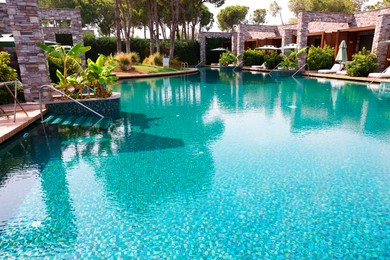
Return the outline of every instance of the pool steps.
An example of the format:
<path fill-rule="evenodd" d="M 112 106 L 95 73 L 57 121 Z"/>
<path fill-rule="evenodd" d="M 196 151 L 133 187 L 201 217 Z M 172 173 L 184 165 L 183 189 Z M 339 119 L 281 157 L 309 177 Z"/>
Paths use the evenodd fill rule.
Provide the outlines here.
<path fill-rule="evenodd" d="M 97 117 L 91 116 L 75 116 L 61 115 L 51 114 L 45 118 L 43 122 L 52 125 L 74 126 L 78 126 L 84 128 L 97 128 L 108 129 L 110 125 L 111 121 L 111 120 L 106 118 L 102 119 Z"/>

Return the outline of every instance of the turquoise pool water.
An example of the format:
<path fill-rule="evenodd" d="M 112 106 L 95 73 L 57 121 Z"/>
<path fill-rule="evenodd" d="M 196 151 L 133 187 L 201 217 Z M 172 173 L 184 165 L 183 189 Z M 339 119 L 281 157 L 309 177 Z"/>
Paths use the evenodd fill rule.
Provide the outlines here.
<path fill-rule="evenodd" d="M 271 77 L 260 74 L 223 72 L 216 70 L 202 70 L 200 74 L 178 77 L 125 81 L 114 89 L 121 92 L 121 118 L 113 120 L 109 129 L 89 129 L 59 125 L 39 126 L 1 147 L 0 204 L 0 258 L 31 258 L 35 256 L 53 258 L 138 258 L 143 259 L 166 258 L 210 259 L 341 258 L 390 258 L 390 99 L 384 91 L 371 91 L 363 85 L 305 78 Z"/>

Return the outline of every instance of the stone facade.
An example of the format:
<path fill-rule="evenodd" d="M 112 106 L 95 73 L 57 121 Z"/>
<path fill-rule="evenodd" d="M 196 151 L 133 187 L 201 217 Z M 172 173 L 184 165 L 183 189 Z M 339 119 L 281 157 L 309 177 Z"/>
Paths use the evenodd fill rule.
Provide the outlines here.
<path fill-rule="evenodd" d="M 276 37 L 281 37 L 282 46 L 295 42 L 297 43 L 299 48 L 307 47 L 309 34 L 316 34 L 320 35 L 323 33 L 338 35 L 339 33 L 346 32 L 350 29 L 363 28 L 359 33 L 358 36 L 370 33 L 374 30 L 374 36 L 371 51 L 378 56 L 380 64 L 378 70 L 382 71 L 385 67 L 388 48 L 387 44 L 381 44 L 382 41 L 390 39 L 390 8 L 382 8 L 382 9 L 352 14 L 335 13 L 313 12 L 303 11 L 298 14 L 298 23 L 294 24 L 277 26 L 271 25 L 238 25 L 236 38 L 232 37 L 232 50 L 236 50 L 234 54 L 243 54 L 245 47 L 245 41 L 253 39 L 262 39 Z M 300 57 L 299 66 L 303 65 L 306 59 L 306 53 Z M 358 47 L 359 39 L 349 44 Z M 205 51 L 201 45 L 201 51 L 205 56 Z M 201 60 L 206 61 L 205 57 Z M 371 30 L 370 32 L 364 30 Z"/>
<path fill-rule="evenodd" d="M 48 66 L 45 55 L 41 49 L 37 47 L 37 43 L 42 43 L 44 40 L 41 28 L 41 22 L 39 18 L 37 1 L 25 0 L 7 0 L 6 4 L 7 6 L 9 22 L 14 37 L 15 45 L 21 77 L 24 88 L 25 99 L 29 101 L 36 100 L 39 98 L 38 91 L 39 86 L 46 84 L 50 84 Z M 51 98 L 46 95 L 46 99 Z"/>
<path fill-rule="evenodd" d="M 56 34 L 71 34 L 73 43 L 82 42 L 83 40 L 81 18 L 79 9 L 38 9 L 37 0 L 7 0 L 6 3 L 0 3 L 0 33 L 8 33 L 14 35 L 15 45 L 15 49 L 20 70 L 21 78 L 24 88 L 25 99 L 28 101 L 38 100 L 38 87 L 46 84 L 50 84 L 50 81 L 47 63 L 44 52 L 35 45 L 41 43 L 45 40 L 56 41 Z M 42 20 L 60 20 L 66 20 L 70 22 L 69 27 L 42 27 Z M 51 98 L 45 91 L 44 96 L 46 100 Z"/>
<path fill-rule="evenodd" d="M 74 45 L 75 44 L 83 41 L 82 27 L 80 9 L 39 9 L 39 13 L 41 20 L 51 20 L 53 21 L 58 19 L 70 21 L 69 27 L 43 27 L 44 39 L 51 41 L 56 41 L 56 34 L 71 34 Z"/>
<path fill-rule="evenodd" d="M 232 38 L 232 34 L 231 33 L 217 32 L 202 32 L 199 34 L 200 50 L 200 60 L 199 64 L 201 65 L 205 65 L 206 59 L 206 38 L 225 38 L 229 39 Z M 232 52 L 234 52 L 234 49 L 232 45 Z"/>

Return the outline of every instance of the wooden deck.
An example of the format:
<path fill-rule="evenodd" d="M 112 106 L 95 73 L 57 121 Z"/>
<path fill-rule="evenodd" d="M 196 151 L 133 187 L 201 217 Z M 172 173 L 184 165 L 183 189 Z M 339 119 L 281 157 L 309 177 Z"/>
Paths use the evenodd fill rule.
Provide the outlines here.
<path fill-rule="evenodd" d="M 7 113 L 12 115 L 6 116 L 0 116 L 0 144 L 18 133 L 36 121 L 40 119 L 40 111 L 39 104 L 22 104 L 22 106 L 25 110 L 27 112 L 28 116 L 17 106 L 16 119 L 14 123 L 13 105 L 5 105 L 0 107 Z M 47 113 L 46 109 L 43 109 L 43 113 L 46 114 Z"/>

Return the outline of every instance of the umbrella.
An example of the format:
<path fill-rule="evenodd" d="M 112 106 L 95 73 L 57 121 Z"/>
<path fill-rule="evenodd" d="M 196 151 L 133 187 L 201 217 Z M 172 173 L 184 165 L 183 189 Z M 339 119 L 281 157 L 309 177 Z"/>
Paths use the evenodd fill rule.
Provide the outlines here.
<path fill-rule="evenodd" d="M 290 43 L 290 44 L 284 46 L 279 49 L 285 50 L 289 49 L 293 50 L 298 49 L 298 45 L 294 43 Z"/>
<path fill-rule="evenodd" d="M 217 48 L 211 49 L 211 51 L 226 51 L 226 49 L 221 47 Z"/>
<path fill-rule="evenodd" d="M 15 43 L 14 38 L 12 34 L 2 34 L 0 38 L 0 47 L 15 47 Z M 56 45 L 59 43 L 51 41 L 46 41 L 45 39 L 44 43 L 47 45 Z"/>
<path fill-rule="evenodd" d="M 335 61 L 342 63 L 344 63 L 345 64 L 348 58 L 347 56 L 347 52 L 346 48 L 347 48 L 345 40 L 343 40 L 340 44 L 339 49 L 337 55 L 335 59 Z"/>
<path fill-rule="evenodd" d="M 382 41 L 379 43 L 389 44 L 390 46 L 390 40 L 384 40 L 386 41 Z"/>
<path fill-rule="evenodd" d="M 254 48 L 257 50 L 278 50 L 280 49 L 272 45 L 265 45 L 260 47 Z"/>

